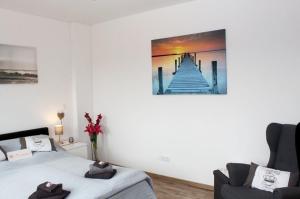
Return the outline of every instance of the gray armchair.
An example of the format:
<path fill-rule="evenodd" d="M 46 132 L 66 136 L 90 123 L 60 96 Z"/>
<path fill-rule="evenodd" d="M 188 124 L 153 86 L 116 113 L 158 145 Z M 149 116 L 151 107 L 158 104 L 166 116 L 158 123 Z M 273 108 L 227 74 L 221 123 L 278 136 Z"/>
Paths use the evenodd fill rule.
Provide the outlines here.
<path fill-rule="evenodd" d="M 229 177 L 225 176 L 221 171 L 217 170 L 214 171 L 215 191 L 215 199 L 300 199 L 300 187 L 277 188 L 273 193 L 256 189 L 248 188 L 243 186 L 249 172 L 250 165 L 234 163 L 229 163 L 227 166 Z M 270 158 L 267 166 L 270 168 L 286 171 L 299 173 L 299 152 L 300 126 L 284 124 L 272 123 L 267 128 L 266 137 L 267 135 L 267 140 L 270 150 Z"/>

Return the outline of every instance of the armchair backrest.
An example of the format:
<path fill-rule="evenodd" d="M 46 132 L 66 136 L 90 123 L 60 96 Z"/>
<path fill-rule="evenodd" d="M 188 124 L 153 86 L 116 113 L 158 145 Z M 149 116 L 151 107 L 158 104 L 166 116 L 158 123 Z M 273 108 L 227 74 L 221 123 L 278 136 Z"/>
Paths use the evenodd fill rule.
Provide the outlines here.
<path fill-rule="evenodd" d="M 275 123 L 271 123 L 267 128 L 267 132 L 266 133 L 267 137 L 267 141 L 270 148 L 270 157 L 268 165 L 269 168 L 272 168 L 285 171 L 294 172 L 299 172 L 298 160 L 297 156 L 296 147 L 296 140 L 295 136 L 296 130 L 296 125 L 282 124 Z"/>

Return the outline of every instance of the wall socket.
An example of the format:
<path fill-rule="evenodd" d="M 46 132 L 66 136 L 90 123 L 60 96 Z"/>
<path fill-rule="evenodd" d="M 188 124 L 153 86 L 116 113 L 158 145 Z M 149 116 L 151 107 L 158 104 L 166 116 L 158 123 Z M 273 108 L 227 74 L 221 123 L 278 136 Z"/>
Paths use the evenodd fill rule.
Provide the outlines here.
<path fill-rule="evenodd" d="M 168 156 L 163 155 L 161 156 L 160 157 L 160 161 L 165 162 L 170 162 L 170 157 Z"/>

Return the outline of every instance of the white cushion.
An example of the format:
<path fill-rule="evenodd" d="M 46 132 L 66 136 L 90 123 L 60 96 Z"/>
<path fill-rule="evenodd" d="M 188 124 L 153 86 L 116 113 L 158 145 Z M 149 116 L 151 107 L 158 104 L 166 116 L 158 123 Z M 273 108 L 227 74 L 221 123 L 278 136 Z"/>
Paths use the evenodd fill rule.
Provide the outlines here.
<path fill-rule="evenodd" d="M 49 137 L 36 136 L 32 136 L 30 137 L 25 137 L 25 140 L 27 149 L 32 150 L 30 151 L 47 152 L 52 151 L 52 148 L 51 143 L 49 139 Z"/>
<path fill-rule="evenodd" d="M 290 176 L 291 173 L 289 172 L 277 170 L 272 169 L 260 166 L 258 166 L 256 170 L 255 175 L 252 182 L 252 188 L 256 188 L 262 190 L 272 192 L 275 190 L 273 189 L 279 188 L 288 187 Z"/>
<path fill-rule="evenodd" d="M 21 149 L 23 150 L 12 151 L 7 153 L 8 161 L 15 161 L 28 158 L 32 157 L 32 152 L 28 149 Z"/>

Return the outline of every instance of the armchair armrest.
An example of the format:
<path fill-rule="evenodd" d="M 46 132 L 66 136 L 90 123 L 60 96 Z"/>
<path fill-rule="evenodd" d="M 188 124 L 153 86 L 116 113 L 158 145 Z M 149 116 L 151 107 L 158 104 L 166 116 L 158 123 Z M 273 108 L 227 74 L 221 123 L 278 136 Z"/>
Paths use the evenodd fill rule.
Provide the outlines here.
<path fill-rule="evenodd" d="M 281 188 L 275 189 L 273 193 L 274 199 L 299 199 L 300 197 L 300 187 L 288 187 L 284 188 Z"/>
<path fill-rule="evenodd" d="M 226 166 L 228 170 L 229 176 L 229 181 L 232 186 L 242 186 L 246 180 L 249 173 L 250 167 L 251 166 L 247 164 L 235 163 L 228 163 Z"/>
<path fill-rule="evenodd" d="M 229 184 L 229 178 L 220 170 L 214 170 L 213 172 L 214 176 L 218 179 L 218 181 L 222 182 L 224 184 Z"/>
<path fill-rule="evenodd" d="M 229 184 L 229 178 L 225 175 L 219 170 L 215 170 L 214 172 L 213 170 L 214 178 L 214 199 L 223 199 L 222 195 L 221 194 L 221 189 L 224 184 Z"/>

